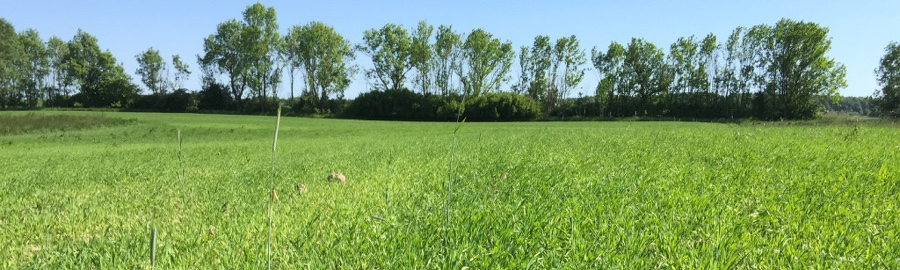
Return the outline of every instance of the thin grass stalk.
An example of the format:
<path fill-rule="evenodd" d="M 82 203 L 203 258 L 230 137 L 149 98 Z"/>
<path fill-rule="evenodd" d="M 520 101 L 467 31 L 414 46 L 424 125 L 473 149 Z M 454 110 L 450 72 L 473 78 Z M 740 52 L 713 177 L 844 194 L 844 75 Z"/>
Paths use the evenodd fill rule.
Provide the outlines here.
<path fill-rule="evenodd" d="M 390 149 L 389 156 L 388 166 L 389 172 L 388 179 L 388 183 L 385 189 L 385 208 L 383 214 L 386 218 L 387 217 L 389 205 L 389 190 L 391 186 L 392 181 L 393 163 L 393 148 Z"/>
<path fill-rule="evenodd" d="M 268 231 L 267 254 L 267 269 L 271 269 L 271 257 L 272 235 L 272 223 L 273 207 L 275 192 L 274 185 L 275 157 L 275 153 L 277 146 L 277 141 L 280 123 L 281 107 L 280 103 L 278 108 L 277 113 L 274 137 L 273 141 L 272 154 L 272 166 L 270 172 L 270 186 L 269 193 L 268 216 Z"/>
<path fill-rule="evenodd" d="M 465 108 L 465 100 L 466 96 L 464 93 L 462 100 L 462 107 L 457 115 L 456 123 L 457 123 L 452 136 L 452 140 L 450 157 L 448 169 L 448 176 L 447 189 L 444 213 L 446 219 L 445 221 L 443 242 L 445 255 L 444 253 L 445 264 L 444 268 L 449 268 L 450 247 L 449 240 L 449 230 L 451 222 L 450 213 L 450 208 L 452 188 L 452 181 L 453 161 L 455 153 L 456 141 L 456 135 L 462 123 L 466 122 L 464 117 L 461 123 L 460 118 L 464 112 Z"/>
<path fill-rule="evenodd" d="M 155 245 L 156 247 L 156 230 L 155 226 L 153 226 L 150 233 L 150 248 L 149 246 L 150 254 L 150 264 L 152 269 L 155 265 L 155 256 L 156 250 Z"/>
<path fill-rule="evenodd" d="M 177 129 L 178 149 L 178 155 L 180 170 L 180 175 L 179 175 L 182 186 L 183 204 L 185 205 L 187 204 L 186 199 L 186 186 L 184 178 L 184 168 L 182 156 L 182 142 L 180 129 Z"/>

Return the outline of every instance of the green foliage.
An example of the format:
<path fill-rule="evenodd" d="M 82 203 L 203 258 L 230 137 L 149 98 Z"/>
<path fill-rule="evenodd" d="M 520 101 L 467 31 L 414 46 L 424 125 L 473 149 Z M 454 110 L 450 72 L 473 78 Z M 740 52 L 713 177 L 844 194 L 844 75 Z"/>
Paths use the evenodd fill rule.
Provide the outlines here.
<path fill-rule="evenodd" d="M 875 111 L 874 102 L 872 97 L 859 97 L 841 96 L 837 102 L 833 97 L 827 96 L 820 96 L 818 99 L 820 107 L 824 112 L 834 112 L 847 113 L 855 115 L 865 116 L 874 115 Z"/>
<path fill-rule="evenodd" d="M 347 117 L 363 119 L 398 120 L 439 121 L 454 121 L 460 112 L 470 121 L 522 121 L 533 120 L 541 116 L 541 107 L 539 103 L 529 97 L 513 93 L 489 93 L 465 99 L 465 109 L 461 107 L 462 97 L 457 95 L 444 96 L 440 95 L 416 93 L 407 89 L 372 91 L 361 95 L 352 101 L 346 112 Z"/>
<path fill-rule="evenodd" d="M 135 56 L 139 66 L 135 73 L 136 74 L 141 76 L 141 80 L 153 95 L 161 95 L 166 94 L 167 83 L 164 77 L 166 63 L 158 52 L 151 47 L 145 51 Z"/>
<path fill-rule="evenodd" d="M 15 66 L 20 60 L 22 56 L 19 52 L 20 47 L 18 37 L 12 24 L 7 21 L 3 18 L 0 18 L 0 108 L 5 108 L 20 101 L 15 86 L 16 79 L 19 77 L 19 69 Z"/>
<path fill-rule="evenodd" d="M 584 51 L 580 50 L 580 45 L 576 36 L 558 38 L 555 45 L 551 44 L 548 36 L 535 36 L 534 44 L 531 48 L 523 46 L 520 50 L 519 61 L 522 72 L 519 83 L 513 87 L 518 93 L 525 93 L 530 97 L 544 103 L 544 112 L 551 113 L 560 106 L 562 101 L 569 95 L 569 91 L 578 85 L 584 77 L 584 70 L 583 66 L 587 61 Z"/>
<path fill-rule="evenodd" d="M 240 21 L 233 19 L 217 24 L 217 31 L 204 39 L 204 55 L 198 58 L 198 63 L 209 73 L 214 71 L 229 76 L 228 85 L 235 103 L 240 105 L 243 98 L 246 87 L 246 79 L 244 75 L 248 72 L 248 56 L 246 50 L 243 45 L 242 29 L 243 27 Z"/>
<path fill-rule="evenodd" d="M 810 126 L 794 126 L 779 122 L 734 125 L 654 122 L 474 123 L 469 121 L 456 132 L 452 199 L 445 200 L 448 154 L 456 122 L 424 123 L 296 118 L 281 118 L 274 181 L 279 200 L 272 204 L 272 269 L 525 269 L 631 269 L 678 268 L 690 269 L 821 268 L 854 269 L 900 269 L 898 194 L 897 126 Z M 266 226 L 273 117 L 189 114 L 106 113 L 107 118 L 138 119 L 130 125 L 0 136 L 0 148 L 5 158 L 0 176 L 0 269 L 150 268 L 150 234 L 156 229 L 155 268 L 264 268 L 266 263 Z M 181 130 L 187 205 L 183 204 L 177 152 L 176 128 Z M 337 169 L 347 176 L 347 186 L 328 183 L 325 176 Z M 98 116 L 100 112 L 63 112 L 72 116 Z M 4 115 L 24 115 L 18 112 L 0 112 Z"/>
<path fill-rule="evenodd" d="M 356 67 L 348 63 L 355 58 L 349 41 L 334 30 L 334 28 L 321 22 L 314 21 L 302 26 L 292 26 L 285 37 L 285 43 L 291 46 L 284 48 L 290 66 L 301 70 L 306 83 L 306 88 L 303 95 L 313 109 L 325 110 L 329 99 L 329 95 L 337 95 L 339 99 L 343 97 L 343 93 L 349 85 L 353 76 L 356 72 Z"/>
<path fill-rule="evenodd" d="M 494 38 L 491 34 L 482 29 L 476 29 L 468 35 L 465 41 L 462 45 L 462 54 L 464 61 L 465 70 L 460 70 L 464 75 L 460 76 L 466 95 L 477 96 L 485 93 L 498 92 L 501 84 L 509 80 L 508 74 L 515 53 L 510 42 L 501 42 L 498 38 Z"/>
<path fill-rule="evenodd" d="M 392 120 L 445 121 L 455 119 L 458 103 L 450 102 L 461 98 L 455 95 L 447 97 L 437 95 L 417 93 L 407 89 L 390 89 L 383 91 L 372 91 L 362 94 L 352 101 L 346 111 L 346 116 L 353 118 L 366 119 Z"/>
<path fill-rule="evenodd" d="M 885 49 L 885 55 L 881 58 L 879 66 L 875 71 L 877 80 L 881 89 L 877 90 L 875 94 L 875 104 L 878 108 L 880 114 L 893 117 L 900 117 L 900 44 L 891 41 Z"/>
<path fill-rule="evenodd" d="M 513 93 L 486 93 L 466 100 L 466 108 L 463 115 L 470 121 L 524 121 L 533 120 L 537 118 L 541 115 L 542 107 L 540 103 L 530 97 Z"/>
<path fill-rule="evenodd" d="M 188 92 L 187 89 L 182 88 L 177 90 L 176 90 L 171 93 L 166 95 L 163 101 L 165 105 L 165 111 L 170 112 L 179 112 L 196 111 L 198 108 L 198 103 L 194 95 Z"/>
<path fill-rule="evenodd" d="M 204 85 L 204 87 L 198 94 L 198 110 L 217 111 L 225 111 L 234 109 L 234 101 L 229 92 L 227 86 L 214 82 Z"/>
<path fill-rule="evenodd" d="M 375 89 L 402 89 L 408 73 L 413 67 L 413 48 L 422 45 L 420 44 L 414 45 L 413 39 L 401 25 L 391 24 L 386 24 L 382 28 L 366 30 L 363 35 L 363 44 L 357 47 L 359 50 L 369 55 L 372 60 L 374 68 L 365 70 L 366 77 L 376 82 Z M 419 61 L 424 59 L 415 59 Z"/>
<path fill-rule="evenodd" d="M 410 64 L 415 68 L 416 72 L 414 80 L 414 85 L 423 93 L 432 93 L 432 90 L 434 74 L 432 74 L 432 57 L 436 54 L 430 41 L 434 27 L 430 25 L 425 21 L 420 21 L 416 29 L 411 35 L 410 56 Z"/>
<path fill-rule="evenodd" d="M 434 83 L 437 93 L 445 96 L 454 93 L 460 93 L 455 84 L 454 75 L 461 74 L 461 50 L 462 42 L 461 35 L 453 31 L 452 26 L 441 25 L 438 30 L 435 36 L 435 42 L 433 46 L 432 68 L 434 77 Z"/>
<path fill-rule="evenodd" d="M 193 94 L 188 92 L 187 89 L 182 88 L 166 94 L 161 94 L 141 95 L 135 98 L 128 108 L 129 110 L 146 111 L 171 112 L 181 112 L 196 111 L 198 108 L 198 98 Z"/>
<path fill-rule="evenodd" d="M 767 83 L 765 93 L 771 97 L 769 108 L 774 110 L 773 114 L 785 119 L 807 119 L 815 116 L 816 108 L 813 98 L 817 95 L 837 95 L 837 89 L 846 87 L 844 66 L 825 56 L 831 45 L 831 40 L 827 37 L 828 29 L 811 22 L 798 22 L 782 18 L 771 30 L 767 37 L 768 41 L 766 51 L 770 56 L 766 68 L 766 74 L 772 78 Z"/>
<path fill-rule="evenodd" d="M 172 63 L 175 70 L 174 78 L 175 82 L 175 87 L 179 88 L 183 88 L 183 81 L 187 79 L 190 76 L 191 72 L 189 69 L 189 65 L 183 62 L 178 54 L 172 55 Z"/>
<path fill-rule="evenodd" d="M 47 56 L 47 49 L 36 30 L 32 29 L 27 29 L 19 34 L 18 40 L 21 47 L 19 52 L 23 55 L 19 64 L 20 70 L 17 86 L 23 92 L 24 102 L 25 107 L 33 108 L 38 106 L 39 101 L 42 97 L 43 91 L 46 87 L 46 83 L 45 79 L 49 72 L 49 64 Z"/>
<path fill-rule="evenodd" d="M 86 107 L 124 107 L 128 105 L 128 101 L 136 96 L 139 91 L 138 87 L 131 82 L 131 78 L 124 71 L 123 67 L 115 62 L 116 60 L 109 51 L 101 51 L 95 37 L 79 29 L 75 36 L 68 43 L 68 54 L 66 60 L 67 73 L 73 77 L 79 89 L 78 97 L 72 97 L 79 103 Z"/>
<path fill-rule="evenodd" d="M 266 7 L 260 3 L 256 3 L 247 7 L 243 13 L 243 19 L 241 31 L 241 36 L 243 59 L 248 65 L 244 77 L 244 81 L 251 91 L 252 95 L 262 101 L 267 101 L 270 89 L 272 98 L 276 96 L 276 87 L 280 80 L 281 69 L 276 65 L 278 50 L 281 46 L 281 38 L 279 37 L 276 13 L 273 7 Z M 259 103 L 261 111 L 270 110 L 266 102 Z"/>
<path fill-rule="evenodd" d="M 824 55 L 830 50 L 831 42 L 827 35 L 828 29 L 812 23 L 783 19 L 774 26 L 759 25 L 746 29 L 737 27 L 724 43 L 718 43 L 715 35 L 709 34 L 701 40 L 692 37 L 680 38 L 670 46 L 670 55 L 666 58 L 654 44 L 635 38 L 626 47 L 613 41 L 606 52 L 593 48 L 591 60 L 600 77 L 596 92 L 603 115 L 617 117 L 637 115 L 713 118 L 755 117 L 763 119 L 807 119 L 815 117 L 818 110 L 817 96 L 836 97 L 838 89 L 845 87 L 845 67 Z"/>

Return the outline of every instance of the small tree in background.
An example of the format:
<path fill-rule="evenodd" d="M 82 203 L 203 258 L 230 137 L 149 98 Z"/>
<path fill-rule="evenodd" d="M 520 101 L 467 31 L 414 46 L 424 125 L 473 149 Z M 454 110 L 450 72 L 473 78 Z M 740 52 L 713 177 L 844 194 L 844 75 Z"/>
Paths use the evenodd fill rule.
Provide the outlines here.
<path fill-rule="evenodd" d="M 875 71 L 877 81 L 880 87 L 875 93 L 875 105 L 883 116 L 900 117 L 900 44 L 891 41 L 885 49 L 886 53 L 881 59 L 879 67 Z"/>

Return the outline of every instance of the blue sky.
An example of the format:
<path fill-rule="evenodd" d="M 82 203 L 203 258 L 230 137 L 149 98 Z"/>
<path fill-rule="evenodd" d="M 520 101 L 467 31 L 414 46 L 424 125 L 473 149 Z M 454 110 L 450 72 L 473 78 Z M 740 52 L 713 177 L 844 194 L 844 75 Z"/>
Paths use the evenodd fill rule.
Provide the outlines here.
<path fill-rule="evenodd" d="M 531 44 L 536 35 L 549 35 L 552 39 L 575 34 L 588 54 L 592 47 L 605 48 L 612 41 L 626 43 L 633 37 L 641 37 L 665 49 L 679 37 L 694 35 L 701 37 L 712 32 L 722 41 L 736 27 L 775 23 L 782 18 L 815 22 L 829 28 L 833 43 L 829 56 L 846 65 L 848 86 L 840 94 L 854 96 L 869 96 L 877 87 L 873 72 L 889 41 L 900 41 L 900 1 L 593 1 L 333 1 L 261 1 L 264 5 L 276 8 L 279 25 L 283 33 L 288 27 L 316 20 L 331 25 L 353 43 L 361 42 L 362 31 L 389 23 L 401 24 L 410 29 L 419 21 L 425 20 L 434 25 L 452 25 L 457 32 L 467 32 L 480 27 L 501 39 L 513 42 L 514 47 Z M 50 1 L 43 0 L 13 1 L 1 0 L 0 16 L 12 23 L 18 31 L 34 27 L 46 41 L 52 34 L 68 41 L 80 28 L 97 37 L 101 48 L 110 50 L 140 86 L 139 78 L 133 73 L 137 66 L 134 56 L 152 46 L 170 61 L 171 54 L 178 54 L 189 63 L 194 72 L 185 86 L 191 90 L 199 89 L 200 75 L 194 56 L 202 52 L 202 39 L 215 31 L 216 24 L 232 18 L 239 18 L 245 7 L 256 2 L 248 1 Z M 593 71 L 588 71 L 584 82 L 572 93 L 592 94 L 598 78 Z M 345 95 L 354 97 L 367 89 L 366 80 L 361 74 L 357 76 Z M 362 68 L 371 67 L 370 59 L 359 53 L 356 62 Z M 289 85 L 283 84 L 280 88 L 280 96 L 286 96 Z M 519 74 L 515 64 L 511 75 Z"/>

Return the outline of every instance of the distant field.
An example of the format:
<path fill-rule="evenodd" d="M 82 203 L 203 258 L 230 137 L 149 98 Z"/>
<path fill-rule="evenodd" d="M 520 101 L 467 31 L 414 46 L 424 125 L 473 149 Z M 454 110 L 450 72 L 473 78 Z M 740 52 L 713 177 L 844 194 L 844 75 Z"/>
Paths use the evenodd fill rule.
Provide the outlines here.
<path fill-rule="evenodd" d="M 464 123 L 457 134 L 452 184 L 448 189 L 448 166 L 455 123 L 384 122 L 283 117 L 277 145 L 275 183 L 279 199 L 274 205 L 272 264 L 277 269 L 464 269 L 539 269 L 558 268 L 575 269 L 866 268 L 900 269 L 900 127 L 868 125 L 794 126 L 664 122 L 580 122 Z M 163 269 L 266 268 L 268 188 L 275 117 L 255 116 L 92 112 L 0 112 L 0 117 L 59 115 L 127 119 L 116 125 L 90 125 L 74 130 L 48 127 L 0 135 L 0 268 L 61 269 L 65 268 L 150 269 L 150 234 L 156 228 L 156 267 Z M 176 129 L 182 130 L 185 187 L 182 192 Z M 326 182 L 326 175 L 335 170 L 347 175 L 347 185 Z M 297 191 L 296 184 L 306 185 L 307 192 Z"/>

